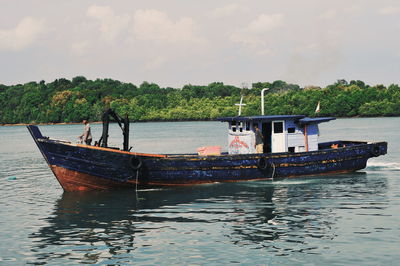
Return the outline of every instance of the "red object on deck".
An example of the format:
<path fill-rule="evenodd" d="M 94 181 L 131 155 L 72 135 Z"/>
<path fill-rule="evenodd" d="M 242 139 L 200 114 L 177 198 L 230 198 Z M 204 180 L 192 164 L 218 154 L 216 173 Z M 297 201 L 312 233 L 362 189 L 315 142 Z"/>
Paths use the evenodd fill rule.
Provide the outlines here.
<path fill-rule="evenodd" d="M 221 146 L 206 146 L 204 147 L 200 147 L 197 149 L 198 155 L 204 156 L 211 155 L 220 155 L 221 153 Z"/>

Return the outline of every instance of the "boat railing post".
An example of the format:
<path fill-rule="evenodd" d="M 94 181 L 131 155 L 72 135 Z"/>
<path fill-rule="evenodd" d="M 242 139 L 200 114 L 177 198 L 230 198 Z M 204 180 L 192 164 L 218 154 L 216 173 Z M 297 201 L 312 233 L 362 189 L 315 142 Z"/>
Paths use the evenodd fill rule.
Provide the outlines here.
<path fill-rule="evenodd" d="M 103 113 L 102 117 L 102 121 L 103 127 L 101 140 L 99 144 L 102 147 L 108 147 L 108 141 L 109 123 L 109 115 L 110 109 L 107 110 L 107 111 Z"/>
<path fill-rule="evenodd" d="M 264 88 L 263 90 L 262 88 L 261 95 L 261 114 L 264 115 L 264 92 L 270 89 L 268 88 Z"/>
<path fill-rule="evenodd" d="M 123 139 L 124 137 L 123 144 L 123 150 L 125 151 L 129 151 L 129 118 L 127 112 L 123 120 Z"/>
<path fill-rule="evenodd" d="M 310 151 L 309 150 L 308 138 L 307 125 L 304 125 L 304 130 L 305 146 L 306 152 Z"/>

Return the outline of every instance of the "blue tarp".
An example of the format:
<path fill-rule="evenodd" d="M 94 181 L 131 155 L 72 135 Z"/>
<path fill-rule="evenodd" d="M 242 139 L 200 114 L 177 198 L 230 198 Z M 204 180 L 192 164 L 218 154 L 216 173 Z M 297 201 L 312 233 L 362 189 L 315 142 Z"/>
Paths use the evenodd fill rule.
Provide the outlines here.
<path fill-rule="evenodd" d="M 297 120 L 303 118 L 305 118 L 305 115 L 270 115 L 266 116 L 252 116 L 244 117 L 240 116 L 232 117 L 224 117 L 218 118 L 216 119 L 223 122 L 238 121 L 266 121 L 285 120 Z"/>

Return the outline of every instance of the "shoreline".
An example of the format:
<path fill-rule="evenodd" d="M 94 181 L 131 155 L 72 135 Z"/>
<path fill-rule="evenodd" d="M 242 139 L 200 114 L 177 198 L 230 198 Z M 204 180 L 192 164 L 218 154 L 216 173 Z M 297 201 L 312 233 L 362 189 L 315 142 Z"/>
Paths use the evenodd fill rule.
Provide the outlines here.
<path fill-rule="evenodd" d="M 65 122 L 61 123 L 26 123 L 6 124 L 0 124 L 0 126 L 19 126 L 36 125 L 40 126 L 47 125 L 79 125 L 83 123 L 81 122 Z M 199 122 L 204 121 L 202 122 L 209 121 L 216 121 L 218 120 L 213 120 L 209 119 L 211 120 L 155 120 L 135 121 L 130 121 L 130 123 L 138 123 L 157 122 Z M 91 124 L 102 124 L 102 121 L 94 121 L 92 122 L 88 122 Z M 118 122 L 112 121 L 109 122 L 112 123 L 116 123 Z"/>
<path fill-rule="evenodd" d="M 0 124 L 0 126 L 19 126 L 36 125 L 42 126 L 45 125 L 78 125 L 83 123 L 81 122 L 65 122 L 61 123 L 25 123 L 7 124 Z M 103 122 L 99 121 L 101 122 L 89 122 L 92 124 L 100 124 Z"/>

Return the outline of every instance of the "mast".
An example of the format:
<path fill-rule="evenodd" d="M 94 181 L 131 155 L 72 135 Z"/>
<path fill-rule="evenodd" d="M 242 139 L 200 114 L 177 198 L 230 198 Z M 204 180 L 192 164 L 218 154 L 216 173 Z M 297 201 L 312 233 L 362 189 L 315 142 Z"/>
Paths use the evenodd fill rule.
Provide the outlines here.
<path fill-rule="evenodd" d="M 247 105 L 242 103 L 243 101 L 243 96 L 242 94 L 240 101 L 240 102 L 241 103 L 237 104 L 234 105 L 239 106 L 238 116 L 241 116 L 242 105 L 243 106 Z"/>
<path fill-rule="evenodd" d="M 261 114 L 264 115 L 264 92 L 270 89 L 268 88 L 264 88 L 263 90 L 262 88 L 261 95 Z"/>
<path fill-rule="evenodd" d="M 99 141 L 99 146 L 104 147 L 108 147 L 108 136 L 109 128 L 110 116 L 117 122 L 121 129 L 123 134 L 123 149 L 124 151 L 128 151 L 132 148 L 129 148 L 129 119 L 127 114 L 126 113 L 124 118 L 122 118 L 116 113 L 111 109 L 109 109 L 104 112 L 102 116 L 103 126 L 102 136 Z"/>

